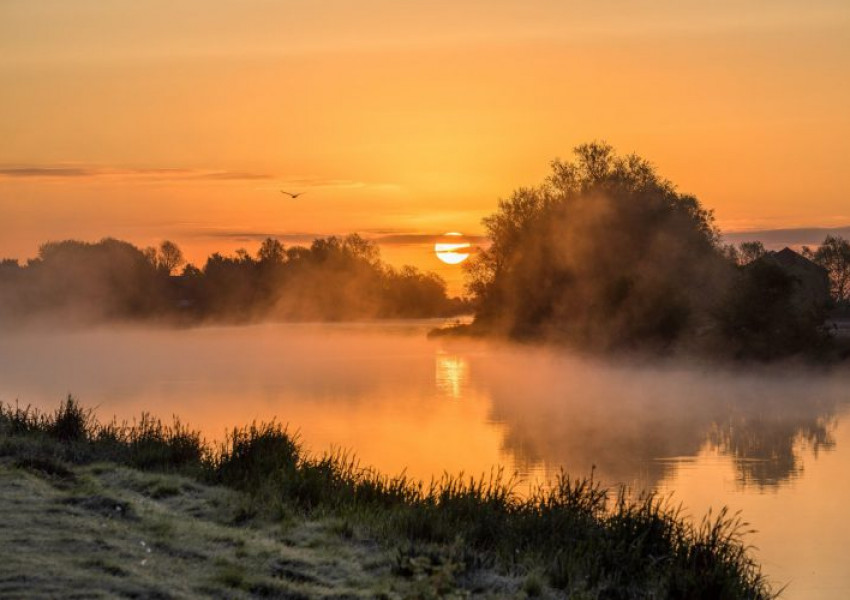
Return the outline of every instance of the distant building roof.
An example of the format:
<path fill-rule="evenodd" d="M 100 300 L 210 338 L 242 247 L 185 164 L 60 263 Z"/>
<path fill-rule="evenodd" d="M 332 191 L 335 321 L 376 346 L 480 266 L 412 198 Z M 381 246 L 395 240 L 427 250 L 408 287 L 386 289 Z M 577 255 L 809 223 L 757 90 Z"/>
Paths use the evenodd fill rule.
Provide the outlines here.
<path fill-rule="evenodd" d="M 827 306 L 830 300 L 829 273 L 826 269 L 787 247 L 780 251 L 768 252 L 751 264 L 765 262 L 777 265 L 796 280 L 797 284 L 794 294 L 795 303 L 801 306 L 809 306 L 817 308 Z"/>
<path fill-rule="evenodd" d="M 780 264 L 787 267 L 797 267 L 820 271 L 826 273 L 828 270 L 791 249 L 787 247 L 781 250 L 767 253 L 768 256 Z"/>

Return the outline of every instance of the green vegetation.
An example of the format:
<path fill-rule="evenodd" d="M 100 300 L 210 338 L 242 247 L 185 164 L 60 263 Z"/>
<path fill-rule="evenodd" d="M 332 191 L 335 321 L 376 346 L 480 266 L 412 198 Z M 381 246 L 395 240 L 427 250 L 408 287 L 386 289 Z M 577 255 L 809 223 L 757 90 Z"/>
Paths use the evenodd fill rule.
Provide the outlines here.
<path fill-rule="evenodd" d="M 384 477 L 341 454 L 312 457 L 304 454 L 296 439 L 275 423 L 235 429 L 223 444 L 212 446 L 178 422 L 168 427 L 146 416 L 137 425 L 101 424 L 70 398 L 53 415 L 6 405 L 0 406 L 0 478 L 19 482 L 15 492 L 4 492 L 5 511 L 38 511 L 52 494 L 79 518 L 110 517 L 105 529 L 79 540 L 80 550 L 60 562 L 68 579 L 82 580 L 74 569 L 100 573 L 112 585 L 155 586 L 140 564 L 123 562 L 121 553 L 95 550 L 122 546 L 119 541 L 147 532 L 142 541 L 175 558 L 186 569 L 173 590 L 151 587 L 139 593 L 163 597 L 199 593 L 291 597 L 329 595 L 431 597 L 471 594 L 515 597 L 566 595 L 576 598 L 769 598 L 771 591 L 741 539 L 742 523 L 724 512 L 694 527 L 659 497 L 648 495 L 632 499 L 622 492 L 613 496 L 592 480 L 574 480 L 562 475 L 550 488 L 540 488 L 521 498 L 498 473 L 483 481 L 446 476 L 427 485 L 402 477 Z M 59 550 L 29 543 L 22 529 L 12 554 L 21 572 L 34 572 L 26 560 L 42 561 Z M 335 540 L 322 554 L 314 547 L 330 536 Z M 53 531 L 69 543 L 75 532 Z M 179 565 L 163 562 L 160 574 Z M 326 553 L 346 556 L 334 564 Z M 324 576 L 317 575 L 319 562 L 325 565 Z M 37 483 L 32 473 L 53 484 Z"/>

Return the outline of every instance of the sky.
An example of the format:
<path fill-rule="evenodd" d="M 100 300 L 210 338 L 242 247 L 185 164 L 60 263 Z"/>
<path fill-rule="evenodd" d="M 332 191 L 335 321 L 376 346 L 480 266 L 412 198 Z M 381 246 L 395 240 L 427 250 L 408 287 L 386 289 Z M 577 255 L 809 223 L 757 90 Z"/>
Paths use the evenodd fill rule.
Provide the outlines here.
<path fill-rule="evenodd" d="M 358 0 L 145 0 L 0 0 L 0 256 L 30 258 L 47 239 L 118 237 L 146 247 L 171 238 L 198 264 L 212 251 L 254 250 L 268 234 L 296 244 L 320 235 L 358 232 L 380 242 L 385 259 L 436 270 L 457 286 L 461 269 L 439 263 L 429 249 L 434 236 L 450 231 L 483 235 L 481 220 L 517 187 L 540 183 L 554 157 L 567 158 L 575 145 L 597 139 L 650 159 L 664 176 L 711 208 L 724 231 L 811 230 L 850 226 L 850 4 L 845 0 L 773 1 L 465 0 Z M 306 192 L 294 201 L 278 191 Z"/>

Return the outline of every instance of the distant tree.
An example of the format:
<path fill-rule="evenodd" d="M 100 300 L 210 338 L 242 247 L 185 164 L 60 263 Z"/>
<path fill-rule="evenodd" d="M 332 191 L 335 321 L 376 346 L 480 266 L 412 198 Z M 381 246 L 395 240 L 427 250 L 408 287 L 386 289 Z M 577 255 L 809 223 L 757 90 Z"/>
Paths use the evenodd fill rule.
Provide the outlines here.
<path fill-rule="evenodd" d="M 263 241 L 257 253 L 257 259 L 261 262 L 267 264 L 279 264 L 284 262 L 286 255 L 283 244 L 276 239 L 269 237 Z"/>
<path fill-rule="evenodd" d="M 208 258 L 202 270 L 186 262 L 176 244 L 164 241 L 159 248 L 140 249 L 126 242 L 106 238 L 95 244 L 71 240 L 41 245 L 38 256 L 22 268 L 14 259 L 0 261 L 0 326 L 22 316 L 52 312 L 64 319 L 99 320 L 161 318 L 171 317 L 182 323 L 200 319 L 242 322 L 266 319 L 329 320 L 387 317 L 432 317 L 456 313 L 464 308 L 463 303 L 447 298 L 445 284 L 438 276 L 407 267 L 396 271 L 381 261 L 377 245 L 355 234 L 343 237 L 319 238 L 308 247 L 286 248 L 271 237 L 263 242 L 255 255 L 242 248 L 227 257 L 215 252 Z M 180 271 L 180 277 L 164 276 Z"/>
<path fill-rule="evenodd" d="M 155 247 L 149 247 L 151 246 L 145 248 L 141 251 L 146 260 L 152 268 L 157 268 L 158 265 L 157 250 Z"/>
<path fill-rule="evenodd" d="M 195 278 L 203 276 L 203 272 L 197 267 L 193 264 L 187 263 L 184 267 L 181 273 L 182 277 L 190 277 Z"/>
<path fill-rule="evenodd" d="M 818 264 L 826 268 L 829 273 L 832 297 L 838 302 L 845 302 L 850 301 L 850 243 L 842 237 L 829 235 L 818 249 L 811 254 L 811 259 Z"/>
<path fill-rule="evenodd" d="M 45 243 L 39 249 L 38 260 L 30 264 L 26 269 L 30 287 L 29 310 L 66 310 L 83 319 L 137 318 L 147 316 L 160 308 L 164 297 L 154 268 L 141 250 L 129 243 L 105 237 L 95 244 L 72 240 Z"/>
<path fill-rule="evenodd" d="M 375 243 L 371 241 L 364 239 L 357 233 L 346 236 L 343 240 L 342 245 L 344 251 L 351 256 L 368 263 L 375 266 L 380 260 L 380 253 Z"/>
<path fill-rule="evenodd" d="M 442 278 L 433 273 L 424 273 L 411 266 L 405 266 L 398 270 L 386 267 L 385 291 L 382 312 L 384 316 L 392 316 L 425 317 L 442 314 L 447 310 L 449 303 L 446 293 L 446 283 Z"/>
<path fill-rule="evenodd" d="M 167 240 L 161 243 L 159 249 L 157 257 L 157 264 L 160 269 L 169 274 L 181 266 L 186 262 L 182 252 L 176 244 Z"/>
<path fill-rule="evenodd" d="M 310 249 L 302 246 L 291 246 L 285 250 L 286 260 L 295 264 L 296 264 L 309 259 L 311 253 Z"/>
<path fill-rule="evenodd" d="M 737 265 L 741 265 L 741 259 L 739 251 L 737 247 L 733 244 L 723 244 L 720 249 L 723 256 L 730 262 Z"/>
<path fill-rule="evenodd" d="M 236 257 L 238 261 L 246 264 L 250 264 L 255 263 L 249 252 L 244 248 L 238 248 L 235 252 Z"/>
<path fill-rule="evenodd" d="M 766 249 L 761 241 L 749 241 L 747 242 L 741 242 L 738 247 L 737 252 L 738 264 L 743 265 L 749 264 L 765 255 L 766 253 Z"/>

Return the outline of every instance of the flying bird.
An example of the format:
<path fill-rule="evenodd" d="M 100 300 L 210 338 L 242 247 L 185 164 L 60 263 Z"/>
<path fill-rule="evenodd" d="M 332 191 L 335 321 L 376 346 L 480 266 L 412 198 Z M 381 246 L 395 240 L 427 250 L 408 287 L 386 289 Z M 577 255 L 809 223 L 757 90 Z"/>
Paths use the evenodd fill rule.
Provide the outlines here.
<path fill-rule="evenodd" d="M 304 194 L 306 192 L 292 193 L 281 190 L 280 191 L 282 194 L 290 196 L 293 200 Z"/>

